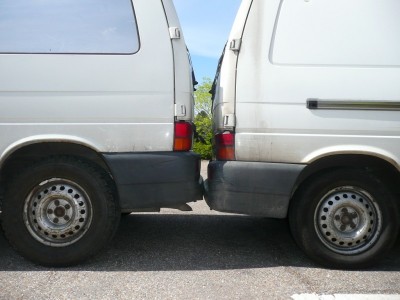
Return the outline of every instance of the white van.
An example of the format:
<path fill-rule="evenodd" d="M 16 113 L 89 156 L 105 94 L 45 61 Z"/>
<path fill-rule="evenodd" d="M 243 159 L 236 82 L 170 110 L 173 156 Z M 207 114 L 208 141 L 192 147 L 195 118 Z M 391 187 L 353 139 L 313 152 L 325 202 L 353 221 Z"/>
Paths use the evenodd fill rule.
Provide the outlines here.
<path fill-rule="evenodd" d="M 109 241 L 116 230 L 121 213 L 136 211 L 157 211 L 162 207 L 185 208 L 185 203 L 202 198 L 202 180 L 200 176 L 200 157 L 190 151 L 192 144 L 193 94 L 192 70 L 178 19 L 171 0 L 116 0 L 28 1 L 0 1 L 0 173 L 2 224 L 6 237 L 22 255 L 40 264 L 58 266 L 75 264 L 93 255 Z"/>
<path fill-rule="evenodd" d="M 317 262 L 329 266 L 348 268 L 364 267 L 371 264 L 393 245 L 398 235 L 400 216 L 399 206 L 400 202 L 400 1 L 396 0 L 243 0 L 228 41 L 215 80 L 213 102 L 216 159 L 210 163 L 206 185 L 206 199 L 211 208 L 220 211 L 289 219 L 293 236 L 302 249 Z"/>

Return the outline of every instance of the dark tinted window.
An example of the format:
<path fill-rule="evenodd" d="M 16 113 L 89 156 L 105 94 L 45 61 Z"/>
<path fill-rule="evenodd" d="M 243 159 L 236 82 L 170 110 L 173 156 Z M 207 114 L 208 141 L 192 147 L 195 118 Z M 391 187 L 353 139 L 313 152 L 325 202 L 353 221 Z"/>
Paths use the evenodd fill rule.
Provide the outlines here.
<path fill-rule="evenodd" d="M 131 0 L 0 0 L 0 52 L 7 53 L 122 53 L 126 54 L 137 52 L 139 48 L 139 38 Z"/>

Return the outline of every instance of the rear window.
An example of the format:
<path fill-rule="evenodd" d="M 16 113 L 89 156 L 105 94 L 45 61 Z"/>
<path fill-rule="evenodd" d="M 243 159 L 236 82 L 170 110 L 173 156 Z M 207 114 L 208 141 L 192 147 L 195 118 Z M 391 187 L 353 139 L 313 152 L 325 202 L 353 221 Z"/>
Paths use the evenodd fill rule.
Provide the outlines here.
<path fill-rule="evenodd" d="M 139 49 L 139 37 L 133 8 L 131 0 L 11 0 L 0 0 L 0 53 L 76 53 L 109 54 L 117 53 L 124 54 L 136 53 Z"/>

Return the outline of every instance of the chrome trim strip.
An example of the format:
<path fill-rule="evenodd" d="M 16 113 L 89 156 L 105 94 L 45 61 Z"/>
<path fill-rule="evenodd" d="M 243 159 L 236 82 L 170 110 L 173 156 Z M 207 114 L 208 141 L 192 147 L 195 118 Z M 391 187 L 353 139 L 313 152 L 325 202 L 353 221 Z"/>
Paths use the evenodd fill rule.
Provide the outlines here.
<path fill-rule="evenodd" d="M 359 100 L 327 100 L 323 99 L 309 98 L 307 101 L 307 108 L 311 110 L 321 109 L 334 110 L 367 110 L 390 111 L 400 111 L 400 101 L 381 101 Z"/>

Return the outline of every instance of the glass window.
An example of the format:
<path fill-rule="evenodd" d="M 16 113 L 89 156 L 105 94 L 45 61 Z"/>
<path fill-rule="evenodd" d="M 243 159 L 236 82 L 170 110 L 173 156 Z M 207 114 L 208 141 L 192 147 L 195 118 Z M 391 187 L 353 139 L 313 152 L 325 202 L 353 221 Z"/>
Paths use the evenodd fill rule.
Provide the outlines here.
<path fill-rule="evenodd" d="M 0 0 L 0 52 L 5 53 L 89 53 L 104 54 L 119 53 L 126 54 L 138 52 L 139 47 L 139 38 L 131 0 L 10 0 Z"/>

